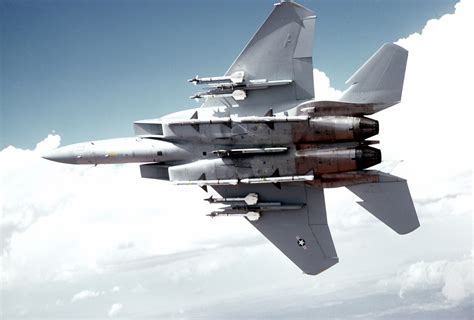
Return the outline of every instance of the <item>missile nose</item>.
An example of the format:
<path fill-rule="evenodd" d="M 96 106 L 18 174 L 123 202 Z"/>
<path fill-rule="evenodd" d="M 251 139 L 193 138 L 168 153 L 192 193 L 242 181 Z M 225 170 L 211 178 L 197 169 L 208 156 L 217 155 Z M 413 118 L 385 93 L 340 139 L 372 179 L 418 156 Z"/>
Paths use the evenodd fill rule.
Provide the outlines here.
<path fill-rule="evenodd" d="M 63 147 L 44 152 L 41 156 L 42 156 L 42 158 L 52 161 L 71 164 L 75 164 L 76 160 L 72 151 L 67 148 Z"/>

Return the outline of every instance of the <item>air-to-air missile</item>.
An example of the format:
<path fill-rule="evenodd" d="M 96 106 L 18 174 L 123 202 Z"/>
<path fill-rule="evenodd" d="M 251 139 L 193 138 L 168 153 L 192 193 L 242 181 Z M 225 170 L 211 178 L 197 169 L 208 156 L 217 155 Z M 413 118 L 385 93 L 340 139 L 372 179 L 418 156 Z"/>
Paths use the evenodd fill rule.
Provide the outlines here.
<path fill-rule="evenodd" d="M 379 134 L 379 123 L 368 116 L 400 102 L 408 52 L 395 44 L 384 44 L 348 81 L 349 87 L 337 101 L 318 101 L 314 99 L 314 91 L 312 57 L 315 16 L 313 12 L 294 2 L 284 1 L 277 3 L 270 15 L 226 73 L 222 76 L 201 78 L 197 76 L 187 81 L 197 85 L 208 85 L 206 90 L 190 97 L 205 100 L 201 107 L 174 113 L 160 118 L 134 122 L 135 137 L 78 143 L 53 150 L 43 156 L 47 159 L 70 164 L 85 164 L 140 163 L 141 177 L 168 181 L 180 185 L 197 185 L 213 195 L 207 201 L 225 206 L 210 213 L 210 217 L 225 216 L 244 216 L 288 257 L 306 273 L 316 274 L 337 263 L 338 259 L 327 223 L 323 188 L 346 187 L 361 199 L 360 205 L 399 234 L 411 232 L 419 226 L 414 206 L 405 180 L 379 171 L 367 169 L 381 162 L 381 151 L 373 147 L 379 141 L 367 139 Z"/>

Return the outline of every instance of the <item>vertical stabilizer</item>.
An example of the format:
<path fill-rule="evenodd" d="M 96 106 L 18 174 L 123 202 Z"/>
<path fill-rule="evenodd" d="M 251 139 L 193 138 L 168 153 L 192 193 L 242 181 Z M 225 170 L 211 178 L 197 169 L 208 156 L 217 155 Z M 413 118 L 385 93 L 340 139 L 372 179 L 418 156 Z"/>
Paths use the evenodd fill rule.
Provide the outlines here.
<path fill-rule="evenodd" d="M 408 55 L 408 51 L 397 45 L 389 43 L 384 45 L 348 79 L 346 83 L 351 85 L 343 94 L 339 101 L 364 104 L 365 103 L 372 103 L 377 105 L 378 111 L 394 105 L 400 102 L 401 98 Z"/>

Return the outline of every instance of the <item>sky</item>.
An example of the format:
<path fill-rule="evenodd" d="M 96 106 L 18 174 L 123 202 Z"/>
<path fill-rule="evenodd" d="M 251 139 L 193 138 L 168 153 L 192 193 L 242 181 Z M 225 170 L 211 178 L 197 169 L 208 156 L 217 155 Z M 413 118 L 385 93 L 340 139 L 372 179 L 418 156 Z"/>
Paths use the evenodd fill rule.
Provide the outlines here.
<path fill-rule="evenodd" d="M 0 2 L 1 48 L 1 148 L 11 145 L 32 149 L 39 138 L 55 130 L 67 144 L 90 140 L 129 136 L 133 134 L 132 121 L 159 117 L 171 112 L 197 106 L 189 97 L 196 92 L 196 88 L 185 81 L 197 74 L 201 76 L 217 76 L 223 74 L 270 12 L 275 0 L 257 1 L 125 1 L 50 1 L 1 1 Z M 345 81 L 382 43 L 395 41 L 421 29 L 427 20 L 453 12 L 455 0 L 417 0 L 413 1 L 367 0 L 358 1 L 338 0 L 301 2 L 316 11 L 317 21 L 314 51 L 314 66 L 328 75 L 334 87 L 340 90 L 345 88 Z"/>
<path fill-rule="evenodd" d="M 8 146 L 0 151 L 0 202 L 2 210 L 0 225 L 0 317 L 5 318 L 49 319 L 54 318 L 254 319 L 261 318 L 296 319 L 472 319 L 474 310 L 473 248 L 472 235 L 472 149 L 465 140 L 470 136 L 470 82 L 474 69 L 469 34 L 474 26 L 474 1 L 464 0 L 454 6 L 451 2 L 412 1 L 339 2 L 333 7 L 327 2 L 304 2 L 318 13 L 314 69 L 316 99 L 338 99 L 345 79 L 384 42 L 393 41 L 410 51 L 402 103 L 374 116 L 380 122 L 381 132 L 378 137 L 385 161 L 380 165 L 387 171 L 407 179 L 422 227 L 407 235 L 399 236 L 355 204 L 356 197 L 343 188 L 325 190 L 329 227 L 341 262 L 316 277 L 305 275 L 243 219 L 210 219 L 204 215 L 211 210 L 200 188 L 170 185 L 166 182 L 141 179 L 137 165 L 73 166 L 49 162 L 40 157 L 42 152 L 72 142 L 131 133 L 131 121 L 181 109 L 182 105 L 191 106 L 184 80 L 198 72 L 201 76 L 221 74 L 272 8 L 269 2 L 239 5 L 229 2 L 203 10 L 189 1 L 171 5 L 144 1 L 140 7 L 124 1 L 115 12 L 101 2 L 2 2 L 2 136 Z M 135 37 L 154 24 L 153 39 Z M 345 59 L 335 54 L 350 44 L 354 51 Z M 194 22 L 175 30 L 166 27 L 185 20 Z M 245 27 L 237 18 L 246 11 Z M 235 26 L 218 30 L 224 21 Z M 197 19 L 204 14 L 217 20 Z M 62 128 L 58 123 L 69 118 Z M 4 134 L 13 130 L 18 136 Z"/>

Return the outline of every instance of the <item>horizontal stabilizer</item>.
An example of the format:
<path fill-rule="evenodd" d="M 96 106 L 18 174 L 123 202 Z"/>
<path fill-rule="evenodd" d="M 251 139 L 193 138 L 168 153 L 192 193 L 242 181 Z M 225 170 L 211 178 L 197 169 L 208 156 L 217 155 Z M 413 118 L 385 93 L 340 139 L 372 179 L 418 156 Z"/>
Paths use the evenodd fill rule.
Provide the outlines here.
<path fill-rule="evenodd" d="M 396 232 L 400 234 L 407 234 L 419 227 L 419 223 L 415 209 L 406 180 L 400 178 L 395 176 L 380 172 L 379 175 L 379 182 L 375 183 L 369 183 L 352 185 L 346 187 L 363 200 L 357 203 L 360 205 Z"/>
<path fill-rule="evenodd" d="M 359 103 L 374 103 L 382 106 L 378 111 L 396 104 L 401 100 L 404 78 L 408 55 L 408 51 L 401 47 L 394 44 L 385 44 L 346 82 L 351 85 L 343 94 L 339 100 L 344 102 Z"/>

